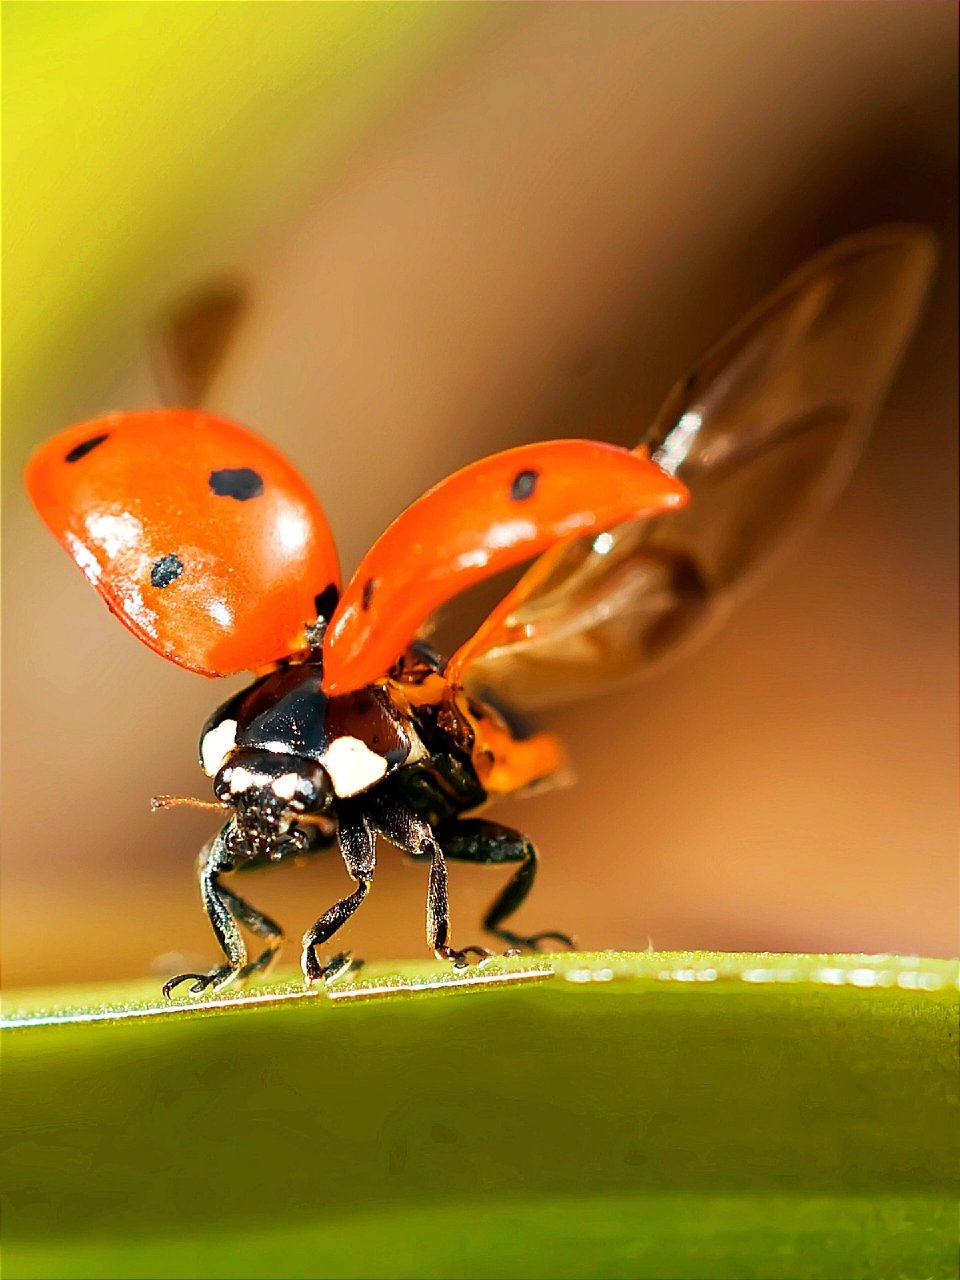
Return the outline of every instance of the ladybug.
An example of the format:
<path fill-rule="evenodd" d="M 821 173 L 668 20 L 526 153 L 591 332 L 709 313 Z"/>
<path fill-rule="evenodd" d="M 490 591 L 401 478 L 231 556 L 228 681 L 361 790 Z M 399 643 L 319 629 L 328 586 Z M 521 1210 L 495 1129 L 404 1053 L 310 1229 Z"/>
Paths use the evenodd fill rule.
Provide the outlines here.
<path fill-rule="evenodd" d="M 216 800 L 202 803 L 224 811 L 224 825 L 201 851 L 201 897 L 224 959 L 207 973 L 178 975 L 163 986 L 167 995 L 184 982 L 195 996 L 266 971 L 280 953 L 282 929 L 223 882 L 226 874 L 337 847 L 356 889 L 323 913 L 302 937 L 301 966 L 307 984 L 333 977 L 343 962 L 322 960 L 320 951 L 364 901 L 373 883 L 378 835 L 428 867 L 426 942 L 435 956 L 461 966 L 492 953 L 450 941 L 447 861 L 512 865 L 514 872 L 484 918 L 484 928 L 510 948 L 573 947 L 564 932 L 520 934 L 509 923 L 536 879 L 537 850 L 525 835 L 477 815 L 491 801 L 556 783 L 567 769 L 558 738 L 530 727 L 529 711 L 609 687 L 654 668 L 716 624 L 768 560 L 843 486 L 919 315 L 934 259 L 930 237 L 921 229 L 889 226 L 843 240 L 802 267 L 679 382 L 636 449 L 570 438 L 524 445 L 477 460 L 435 485 L 388 526 L 343 587 L 335 543 L 321 506 L 295 467 L 268 442 L 238 424 L 194 408 L 114 413 L 70 428 L 41 445 L 28 464 L 25 483 L 38 512 L 121 622 L 149 647 L 178 665 L 212 678 L 250 671 L 253 682 L 221 704 L 202 727 L 198 756 Z M 431 618 L 463 589 L 527 561 L 533 562 L 473 635 L 446 659 L 430 644 Z M 241 930 L 262 939 L 261 952 L 250 960 Z"/>

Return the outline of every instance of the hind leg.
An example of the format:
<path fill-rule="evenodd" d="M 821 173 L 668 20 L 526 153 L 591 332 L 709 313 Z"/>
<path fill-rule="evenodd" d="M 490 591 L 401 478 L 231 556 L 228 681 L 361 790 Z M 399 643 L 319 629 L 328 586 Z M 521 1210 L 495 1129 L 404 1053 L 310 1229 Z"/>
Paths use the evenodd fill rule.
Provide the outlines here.
<path fill-rule="evenodd" d="M 508 827 L 481 819 L 447 820 L 437 829 L 437 838 L 447 859 L 486 865 L 519 864 L 514 874 L 488 909 L 483 921 L 483 928 L 511 946 L 538 951 L 544 941 L 551 940 L 573 950 L 576 943 L 566 934 L 555 930 L 525 936 L 503 926 L 505 922 L 525 901 L 535 881 L 538 861 L 536 848 L 528 838 Z"/>

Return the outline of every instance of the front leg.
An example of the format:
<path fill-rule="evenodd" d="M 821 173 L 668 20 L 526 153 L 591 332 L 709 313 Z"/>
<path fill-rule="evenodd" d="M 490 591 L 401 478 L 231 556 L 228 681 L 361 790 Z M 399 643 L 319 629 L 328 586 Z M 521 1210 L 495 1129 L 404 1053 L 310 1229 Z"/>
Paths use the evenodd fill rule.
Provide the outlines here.
<path fill-rule="evenodd" d="M 219 992 L 236 979 L 247 962 L 247 952 L 238 924 L 230 912 L 227 901 L 228 892 L 219 883 L 220 874 L 234 870 L 233 856 L 228 849 L 226 837 L 231 825 L 229 822 L 201 851 L 199 868 L 199 880 L 202 902 L 227 962 L 205 974 L 185 973 L 170 979 L 163 987 L 163 994 L 168 998 L 176 987 L 186 982 L 193 982 L 188 991 L 192 995 L 199 995 L 208 990 Z"/>
<path fill-rule="evenodd" d="M 428 945 L 438 959 L 451 960 L 457 968 L 466 967 L 472 954 L 481 960 L 490 957 L 492 953 L 484 947 L 470 946 L 458 951 L 449 945 L 449 910 L 446 863 L 443 852 L 430 825 L 403 800 L 386 790 L 382 795 L 371 798 L 370 809 L 371 818 L 377 829 L 392 844 L 416 858 L 429 858 L 431 862 L 426 911 L 426 929 Z"/>
<path fill-rule="evenodd" d="M 340 801 L 337 807 L 340 849 L 348 873 L 358 886 L 354 892 L 336 903 L 324 913 L 304 935 L 301 964 L 306 983 L 329 979 L 343 971 L 342 962 L 347 957 L 337 957 L 334 962 L 322 965 L 317 956 L 316 949 L 329 939 L 355 912 L 369 892 L 374 874 L 376 832 L 363 808 L 363 799 L 356 801 Z"/>

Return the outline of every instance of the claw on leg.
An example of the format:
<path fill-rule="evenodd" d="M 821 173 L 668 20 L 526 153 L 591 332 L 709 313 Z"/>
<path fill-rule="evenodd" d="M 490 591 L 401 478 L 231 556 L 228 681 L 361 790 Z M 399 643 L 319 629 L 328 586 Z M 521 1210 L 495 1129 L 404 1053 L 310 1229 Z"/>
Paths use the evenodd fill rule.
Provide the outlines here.
<path fill-rule="evenodd" d="M 462 969 L 468 967 L 471 963 L 470 956 L 475 956 L 478 967 L 495 956 L 493 952 L 481 946 L 468 946 L 462 949 L 456 949 L 445 945 L 435 947 L 434 952 L 437 959 L 451 961 L 456 969 Z"/>
<path fill-rule="evenodd" d="M 279 941 L 281 932 L 276 924 L 261 915 L 221 883 L 221 875 L 234 869 L 233 857 L 226 838 L 230 828 L 229 822 L 200 852 L 199 885 L 203 904 L 226 961 L 223 965 L 204 974 L 188 973 L 179 975 L 166 982 L 161 990 L 167 999 L 178 986 L 190 981 L 189 994 L 197 997 L 208 991 L 219 992 L 239 977 L 247 964 L 247 953 L 234 912 L 255 932 Z"/>
<path fill-rule="evenodd" d="M 363 965 L 363 960 L 353 960 L 351 952 L 339 952 L 322 963 L 317 958 L 314 945 L 304 948 L 301 961 L 306 987 L 310 988 L 314 983 L 321 982 L 327 986 L 331 985 L 341 977 L 359 970 Z"/>
<path fill-rule="evenodd" d="M 317 947 L 326 942 L 350 917 L 354 913 L 369 891 L 372 881 L 368 879 L 361 881 L 353 894 L 335 904 L 304 934 L 301 955 L 301 966 L 307 986 L 317 981 L 326 980 L 326 972 L 330 962 L 322 965 L 317 956 Z"/>
<path fill-rule="evenodd" d="M 276 943 L 267 948 L 254 960 L 243 966 L 238 975 L 238 981 L 242 982 L 256 975 L 266 975 L 279 957 L 284 939 L 281 937 Z"/>
<path fill-rule="evenodd" d="M 497 931 L 499 936 L 503 938 L 509 945 L 511 949 L 507 954 L 519 954 L 524 951 L 536 953 L 546 950 L 542 944 L 547 940 L 559 943 L 562 950 L 576 950 L 576 944 L 573 938 L 566 934 L 558 931 L 544 931 L 528 937 L 507 932 L 501 929 Z"/>
<path fill-rule="evenodd" d="M 187 994 L 198 996 L 211 989 L 214 993 L 218 993 L 240 976 L 241 970 L 233 966 L 223 966 L 206 974 L 188 973 L 179 975 L 169 980 L 163 986 L 162 991 L 165 998 L 170 998 L 175 988 L 187 982 L 192 982 Z"/>

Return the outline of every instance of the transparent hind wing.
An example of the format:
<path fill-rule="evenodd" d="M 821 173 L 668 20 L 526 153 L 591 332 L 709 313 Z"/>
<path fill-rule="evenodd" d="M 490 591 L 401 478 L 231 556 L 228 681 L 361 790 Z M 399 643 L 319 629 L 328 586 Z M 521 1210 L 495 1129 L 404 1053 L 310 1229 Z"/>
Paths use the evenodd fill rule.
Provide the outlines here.
<path fill-rule="evenodd" d="M 841 241 L 809 261 L 704 357 L 691 375 L 673 389 L 641 444 L 666 471 L 684 480 L 692 495 L 685 510 L 621 525 L 598 536 L 559 546 L 541 556 L 451 663 L 469 689 L 489 691 L 521 708 L 548 705 L 595 693 L 652 670 L 707 634 L 778 555 L 834 500 L 850 476 L 872 422 L 919 318 L 936 259 L 933 238 L 921 228 L 880 227 Z"/>

